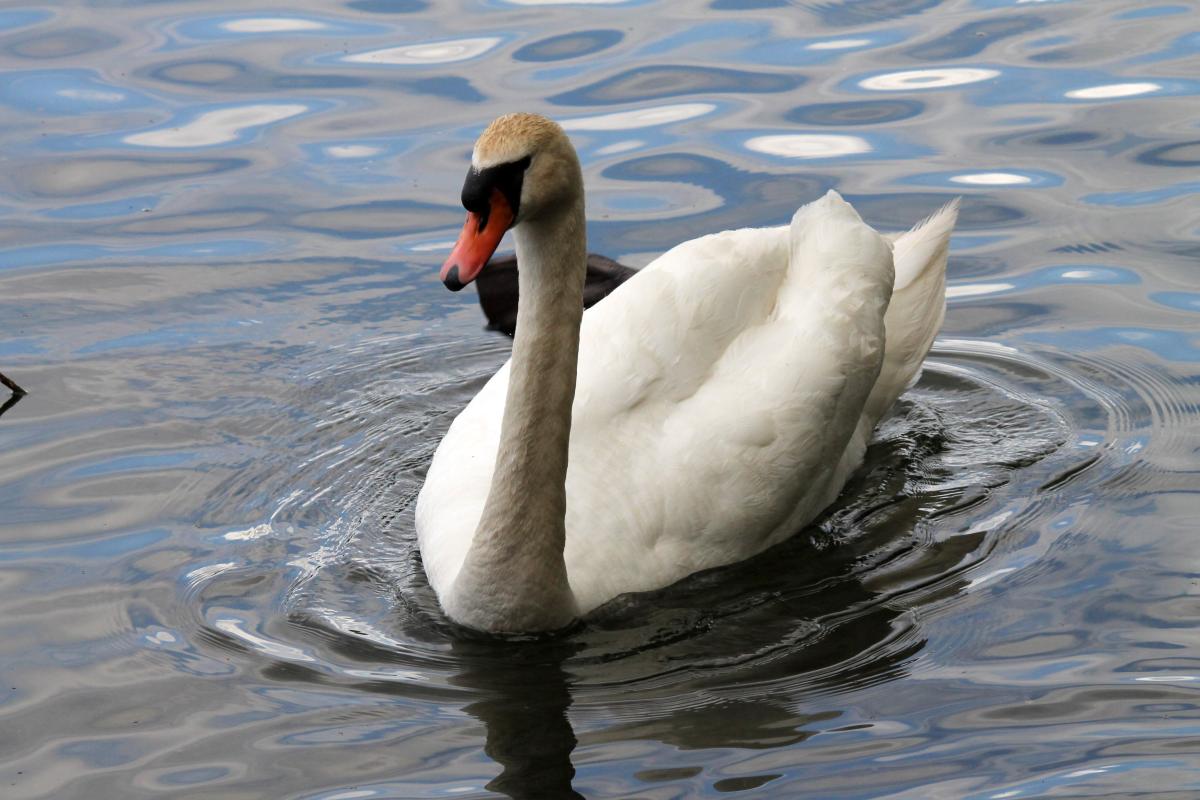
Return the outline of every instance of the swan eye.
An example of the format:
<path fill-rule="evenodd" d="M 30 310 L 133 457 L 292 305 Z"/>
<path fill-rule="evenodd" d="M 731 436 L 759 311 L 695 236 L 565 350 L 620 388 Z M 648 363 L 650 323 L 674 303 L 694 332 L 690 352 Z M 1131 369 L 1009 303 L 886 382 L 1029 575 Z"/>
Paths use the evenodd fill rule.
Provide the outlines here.
<path fill-rule="evenodd" d="M 524 175 L 532 160 L 532 156 L 527 156 L 521 159 L 485 168 L 481 170 L 471 166 L 464 182 L 461 196 L 462 204 L 467 211 L 479 214 L 486 214 L 490 204 L 493 190 L 499 190 L 508 202 L 515 216 L 519 211 L 519 205 Z"/>

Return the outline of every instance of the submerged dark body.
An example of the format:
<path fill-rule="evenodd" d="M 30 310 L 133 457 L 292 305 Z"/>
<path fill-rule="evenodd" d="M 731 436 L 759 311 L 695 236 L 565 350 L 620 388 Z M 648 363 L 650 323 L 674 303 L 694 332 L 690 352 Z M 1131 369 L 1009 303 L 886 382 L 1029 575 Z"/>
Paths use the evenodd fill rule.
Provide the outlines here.
<path fill-rule="evenodd" d="M 515 333 L 518 304 L 518 267 L 515 255 L 492 260 L 479 274 L 475 281 L 478 290 L 480 305 L 487 320 L 487 328 L 511 336 Z M 638 272 L 606 257 L 589 253 L 584 291 L 584 307 L 589 308 L 597 303 Z"/>

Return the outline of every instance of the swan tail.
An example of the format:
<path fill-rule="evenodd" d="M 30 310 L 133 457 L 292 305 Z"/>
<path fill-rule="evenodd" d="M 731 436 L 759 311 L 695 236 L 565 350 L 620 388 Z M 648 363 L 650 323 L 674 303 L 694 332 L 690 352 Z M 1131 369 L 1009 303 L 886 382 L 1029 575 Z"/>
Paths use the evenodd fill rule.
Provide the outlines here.
<path fill-rule="evenodd" d="M 895 280 L 892 298 L 885 316 L 886 343 L 883 364 L 868 404 L 871 417 L 878 419 L 919 376 L 922 364 L 942 324 L 946 308 L 945 297 L 946 270 L 950 237 L 957 220 L 959 202 L 956 198 L 910 230 L 892 239 Z"/>
<path fill-rule="evenodd" d="M 942 276 L 943 283 L 950 236 L 956 224 L 960 200 L 956 198 L 907 231 L 896 236 L 892 242 L 896 274 L 894 292 L 901 292 L 915 281 L 935 274 Z"/>
<path fill-rule="evenodd" d="M 801 207 L 793 216 L 789 233 L 791 253 L 787 277 L 779 293 L 780 307 L 791 309 L 804 316 L 811 314 L 807 304 L 809 298 L 822 298 L 821 305 L 833 309 L 850 309 L 866 318 L 865 304 L 879 303 L 881 311 L 886 305 L 894 280 L 890 247 L 880 234 L 865 223 L 854 208 L 835 191 L 830 190 L 824 196 Z"/>

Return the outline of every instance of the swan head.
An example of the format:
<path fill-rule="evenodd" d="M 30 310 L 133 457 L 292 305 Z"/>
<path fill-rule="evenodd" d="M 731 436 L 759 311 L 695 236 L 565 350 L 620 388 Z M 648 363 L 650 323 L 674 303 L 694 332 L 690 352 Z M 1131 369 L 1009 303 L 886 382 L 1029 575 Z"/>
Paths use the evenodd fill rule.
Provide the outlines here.
<path fill-rule="evenodd" d="M 472 162 L 462 188 L 462 203 L 468 212 L 466 221 L 454 248 L 441 268 L 441 280 L 451 291 L 458 291 L 475 278 L 488 262 L 508 229 L 567 207 L 579 198 L 582 179 L 578 159 L 569 139 L 558 124 L 540 115 L 514 112 L 494 120 L 477 140 L 472 155 Z"/>

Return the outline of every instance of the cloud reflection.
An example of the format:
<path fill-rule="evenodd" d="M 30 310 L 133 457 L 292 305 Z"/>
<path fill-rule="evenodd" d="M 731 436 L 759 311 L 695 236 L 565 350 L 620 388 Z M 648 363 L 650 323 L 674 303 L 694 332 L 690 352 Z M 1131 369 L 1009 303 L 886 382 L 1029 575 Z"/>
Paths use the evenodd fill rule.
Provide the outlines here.
<path fill-rule="evenodd" d="M 992 283 L 972 283 L 946 286 L 945 294 L 948 299 L 982 296 L 1009 292 L 1017 288 L 1015 283 L 1001 282 Z"/>
<path fill-rule="evenodd" d="M 831 158 L 866 153 L 872 150 L 870 143 L 858 136 L 835 134 L 781 134 L 753 137 L 744 144 L 749 150 L 789 158 L 813 159 L 818 158 Z"/>
<path fill-rule="evenodd" d="M 309 19 L 290 17 L 254 17 L 226 21 L 220 24 L 221 28 L 227 31 L 237 33 L 268 33 L 322 30 L 328 27 L 325 23 Z"/>
<path fill-rule="evenodd" d="M 562 127 L 569 131 L 600 131 L 623 130 L 655 126 L 694 118 L 710 113 L 718 107 L 711 103 L 683 103 L 570 119 L 562 121 Z"/>
<path fill-rule="evenodd" d="M 377 155 L 385 151 L 383 147 L 358 144 L 346 144 L 344 145 L 331 145 L 325 148 L 326 152 L 330 157 L 344 159 L 366 158 Z"/>
<path fill-rule="evenodd" d="M 123 140 L 127 144 L 146 147 L 167 148 L 185 148 L 216 145 L 234 141 L 247 129 L 262 126 L 298 115 L 308 110 L 308 106 L 300 104 L 258 104 L 219 109 L 202 114 L 187 124 L 127 135 Z"/>
<path fill-rule="evenodd" d="M 479 56 L 494 48 L 503 41 L 498 37 L 478 37 L 402 46 L 377 50 L 346 56 L 343 61 L 355 63 L 401 65 L 425 65 L 450 63 L 468 60 Z"/>
<path fill-rule="evenodd" d="M 998 172 L 984 172 L 956 175 L 949 178 L 950 182 L 969 185 L 990 186 L 1020 185 L 1033 183 L 1033 179 L 1029 176 L 1012 173 Z"/>
<path fill-rule="evenodd" d="M 1135 285 L 1141 282 L 1140 276 L 1131 270 L 1101 265 L 1063 265 L 1046 267 L 1017 275 L 1009 276 L 1008 280 L 952 283 L 946 288 L 946 296 L 951 299 L 960 299 L 991 296 L 1030 291 L 1052 286 L 1060 286 L 1074 284 L 1107 285 Z"/>
<path fill-rule="evenodd" d="M 215 619 L 213 627 L 230 635 L 260 652 L 286 660 L 311 662 L 316 660 L 299 648 L 280 642 L 274 641 L 247 630 L 245 621 L 237 618 L 229 617 Z"/>
<path fill-rule="evenodd" d="M 1066 97 L 1074 99 L 1112 99 L 1128 97 L 1152 93 L 1163 89 L 1161 84 L 1150 82 L 1129 82 L 1094 86 L 1077 89 L 1066 92 Z"/>
<path fill-rule="evenodd" d="M 812 50 L 831 50 L 850 49 L 868 46 L 872 43 L 872 39 L 860 38 L 858 39 L 839 39 L 814 42 L 807 45 L 807 49 Z"/>
<path fill-rule="evenodd" d="M 117 91 L 107 91 L 91 89 L 61 89 L 56 92 L 60 97 L 88 102 L 105 103 L 119 103 L 124 101 L 127 97 L 125 93 Z"/>
<path fill-rule="evenodd" d="M 977 187 L 990 190 L 1008 187 L 1033 188 L 1044 188 L 1063 185 L 1063 176 L 1042 170 L 1032 170 L 1012 168 L 1003 169 L 981 169 L 974 171 L 943 171 L 913 174 L 900 179 L 902 183 L 958 189 L 962 187 Z"/>
<path fill-rule="evenodd" d="M 878 75 L 861 80 L 859 84 L 862 88 L 877 91 L 904 91 L 943 88 L 980 82 L 999 76 L 999 70 L 984 68 L 940 68 L 902 71 Z"/>
<path fill-rule="evenodd" d="M 631 151 L 643 146 L 645 142 L 635 139 L 623 140 L 607 145 L 601 147 L 596 150 L 596 155 L 612 155 Z"/>

